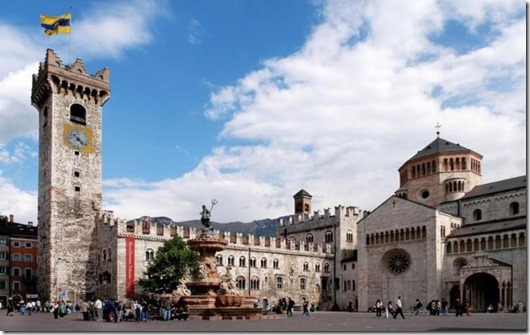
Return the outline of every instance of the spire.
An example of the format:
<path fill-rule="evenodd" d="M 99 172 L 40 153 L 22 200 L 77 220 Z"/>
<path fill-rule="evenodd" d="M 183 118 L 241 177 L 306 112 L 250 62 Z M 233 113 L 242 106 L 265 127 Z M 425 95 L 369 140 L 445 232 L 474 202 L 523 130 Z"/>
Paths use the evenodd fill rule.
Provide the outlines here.
<path fill-rule="evenodd" d="M 437 123 L 438 124 L 434 127 L 438 130 L 436 131 L 437 137 L 439 137 L 441 125 L 440 125 L 438 121 Z"/>

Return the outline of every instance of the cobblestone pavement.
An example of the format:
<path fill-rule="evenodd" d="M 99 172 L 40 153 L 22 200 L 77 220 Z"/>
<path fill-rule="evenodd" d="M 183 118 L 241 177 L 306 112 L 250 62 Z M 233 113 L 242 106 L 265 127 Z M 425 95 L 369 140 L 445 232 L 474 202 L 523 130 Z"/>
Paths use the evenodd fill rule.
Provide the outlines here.
<path fill-rule="evenodd" d="M 144 323 L 129 322 L 115 323 L 92 321 L 82 321 L 82 313 L 73 313 L 68 315 L 63 319 L 54 319 L 52 313 L 35 313 L 30 316 L 16 313 L 12 316 L 6 316 L 4 309 L 0 315 L 0 329 L 4 332 L 111 332 L 212 332 L 310 332 L 403 332 L 425 331 L 446 332 L 486 331 L 505 331 L 528 332 L 528 322 L 526 313 L 518 314 L 510 313 L 474 314 L 470 316 L 456 317 L 452 314 L 448 316 L 413 316 L 406 319 L 377 319 L 373 313 L 323 312 L 314 312 L 310 318 L 297 313 L 293 317 L 264 320 L 214 320 L 168 321 L 148 321 Z"/>

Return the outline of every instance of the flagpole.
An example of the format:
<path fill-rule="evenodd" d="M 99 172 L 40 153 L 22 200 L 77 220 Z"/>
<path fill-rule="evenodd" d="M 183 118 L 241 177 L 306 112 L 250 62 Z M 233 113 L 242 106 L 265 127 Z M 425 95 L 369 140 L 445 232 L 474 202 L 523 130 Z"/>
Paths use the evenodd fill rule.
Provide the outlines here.
<path fill-rule="evenodd" d="M 68 64 L 71 65 L 71 49 L 72 31 L 72 16 L 73 18 L 72 11 L 72 5 L 70 8 L 70 25 L 69 48 L 69 55 Z"/>

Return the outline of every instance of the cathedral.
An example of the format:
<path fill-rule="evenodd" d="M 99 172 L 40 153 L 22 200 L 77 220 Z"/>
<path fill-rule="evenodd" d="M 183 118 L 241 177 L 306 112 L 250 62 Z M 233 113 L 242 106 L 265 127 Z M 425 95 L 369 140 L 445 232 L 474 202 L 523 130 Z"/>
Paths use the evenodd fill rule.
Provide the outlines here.
<path fill-rule="evenodd" d="M 399 167 L 400 186 L 388 199 L 371 211 L 341 205 L 314 211 L 311 205 L 312 194 L 302 189 L 293 196 L 293 212 L 277 217 L 277 236 L 269 237 L 214 231 L 228 246 L 216 254 L 217 270 L 223 274 L 230 268 L 239 290 L 262 301 L 274 302 L 289 297 L 298 302 L 304 297 L 321 310 L 345 309 L 351 303 L 358 311 L 365 311 L 378 299 L 389 301 L 401 296 L 405 306 L 411 305 L 417 298 L 424 302 L 445 298 L 452 305 L 457 298 L 467 299 L 479 312 L 491 304 L 503 310 L 527 297 L 526 219 L 526 175 L 481 185 L 481 154 L 441 138 L 438 133 L 436 138 Z M 109 298 L 128 299 L 143 293 L 137 283 L 164 242 L 178 235 L 185 240 L 194 239 L 199 231 L 176 225 L 155 225 L 148 218 L 129 223 L 102 207 L 102 108 L 110 96 L 110 70 L 105 68 L 91 75 L 79 58 L 71 66 L 66 64 L 49 48 L 33 79 L 31 103 L 39 112 L 38 267 L 38 289 L 41 300 Z"/>

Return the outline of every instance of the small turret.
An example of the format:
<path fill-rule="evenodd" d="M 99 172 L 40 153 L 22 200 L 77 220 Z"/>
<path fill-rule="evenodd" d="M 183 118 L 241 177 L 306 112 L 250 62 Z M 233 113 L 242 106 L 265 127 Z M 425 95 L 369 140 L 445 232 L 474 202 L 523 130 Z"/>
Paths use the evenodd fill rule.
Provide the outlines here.
<path fill-rule="evenodd" d="M 294 198 L 295 210 L 295 214 L 304 214 L 309 215 L 311 212 L 311 200 L 312 196 L 306 191 L 302 188 L 300 191 L 296 193 L 293 197 Z"/>

